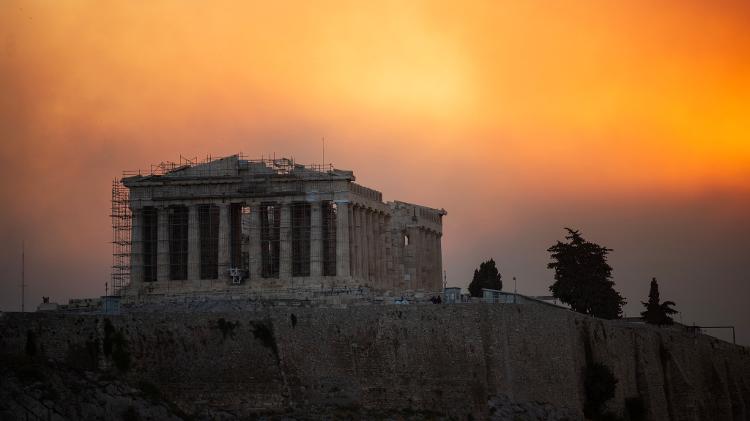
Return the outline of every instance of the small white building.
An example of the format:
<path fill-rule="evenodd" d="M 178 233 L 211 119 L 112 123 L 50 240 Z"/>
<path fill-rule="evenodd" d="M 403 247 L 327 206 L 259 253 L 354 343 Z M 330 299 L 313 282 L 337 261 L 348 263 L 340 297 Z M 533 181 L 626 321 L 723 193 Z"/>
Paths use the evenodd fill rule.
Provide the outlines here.
<path fill-rule="evenodd" d="M 486 303 L 518 304 L 531 304 L 538 303 L 552 306 L 560 308 L 569 308 L 566 306 L 559 304 L 555 298 L 551 296 L 529 296 L 497 290 L 482 288 L 483 293 L 482 300 Z"/>
<path fill-rule="evenodd" d="M 483 295 L 482 296 L 484 302 L 489 303 L 519 304 L 523 303 L 523 299 L 524 297 L 517 294 L 506 292 L 499 290 L 483 288 L 482 291 Z"/>
<path fill-rule="evenodd" d="M 37 307 L 37 311 L 56 311 L 59 307 L 58 303 L 52 302 L 49 301 L 49 297 L 43 297 L 43 302 L 38 305 Z"/>
<path fill-rule="evenodd" d="M 461 289 L 460 287 L 445 287 L 444 290 L 444 303 L 458 303 L 462 302 Z"/>

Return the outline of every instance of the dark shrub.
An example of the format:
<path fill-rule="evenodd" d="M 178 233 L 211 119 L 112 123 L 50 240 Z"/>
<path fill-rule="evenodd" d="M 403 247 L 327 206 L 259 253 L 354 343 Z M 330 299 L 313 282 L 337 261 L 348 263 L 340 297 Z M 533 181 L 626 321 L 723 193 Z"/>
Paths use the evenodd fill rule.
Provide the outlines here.
<path fill-rule="evenodd" d="M 104 334 L 103 347 L 103 351 L 106 356 L 110 356 L 112 352 L 113 342 L 112 344 L 112 339 L 115 333 L 115 329 L 110 320 L 105 318 L 104 325 Z"/>
<path fill-rule="evenodd" d="M 234 322 L 234 323 L 226 321 L 223 317 L 217 320 L 217 325 L 223 336 L 223 339 L 225 339 L 229 336 L 234 337 L 234 329 L 239 326 L 239 322 Z"/>
<path fill-rule="evenodd" d="M 118 331 L 114 336 L 113 340 L 112 359 L 118 370 L 125 372 L 129 370 L 131 365 L 131 359 L 126 338 L 122 331 Z"/>
<path fill-rule="evenodd" d="M 270 322 L 259 322 L 253 324 L 253 332 L 254 338 L 260 340 L 262 344 L 266 347 L 270 348 L 276 357 L 278 358 L 278 351 L 273 330 L 269 326 Z"/>
<path fill-rule="evenodd" d="M 612 372 L 607 366 L 599 363 L 594 363 L 586 366 L 584 384 L 586 399 L 584 406 L 584 414 L 587 418 L 594 419 L 600 419 L 602 415 L 602 410 L 606 401 L 614 397 L 616 385 L 617 381 Z"/>
<path fill-rule="evenodd" d="M 128 347 L 128 341 L 122 329 L 116 329 L 108 318 L 104 320 L 104 328 L 103 351 L 106 356 L 111 356 L 113 362 L 116 368 L 121 371 L 124 372 L 129 370 L 131 363 L 131 359 Z"/>

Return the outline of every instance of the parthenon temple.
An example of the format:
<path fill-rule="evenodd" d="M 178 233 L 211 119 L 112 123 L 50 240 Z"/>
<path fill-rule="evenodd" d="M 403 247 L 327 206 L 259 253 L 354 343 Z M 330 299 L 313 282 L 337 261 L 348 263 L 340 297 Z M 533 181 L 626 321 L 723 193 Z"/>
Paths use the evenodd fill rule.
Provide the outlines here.
<path fill-rule="evenodd" d="M 124 294 L 145 294 L 169 291 L 185 291 L 358 287 L 397 294 L 404 291 L 437 291 L 442 289 L 442 257 L 441 252 L 442 220 L 447 211 L 398 201 L 383 202 L 381 192 L 357 184 L 352 171 L 335 169 L 331 166 L 301 165 L 290 159 L 246 159 L 238 154 L 201 163 L 174 165 L 164 172 L 125 176 L 121 182 L 128 191 L 127 204 L 129 216 L 129 285 L 123 288 Z"/>

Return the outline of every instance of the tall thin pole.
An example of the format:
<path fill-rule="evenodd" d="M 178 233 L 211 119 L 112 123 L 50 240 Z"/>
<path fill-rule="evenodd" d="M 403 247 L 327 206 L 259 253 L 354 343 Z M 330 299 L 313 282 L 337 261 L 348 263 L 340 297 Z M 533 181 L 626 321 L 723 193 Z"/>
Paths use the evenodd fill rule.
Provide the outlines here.
<path fill-rule="evenodd" d="M 22 242 L 22 254 L 21 287 L 21 312 L 25 312 L 25 239 Z"/>
<path fill-rule="evenodd" d="M 323 162 L 322 163 L 324 167 L 326 163 L 325 160 L 325 137 L 322 137 L 322 158 Z"/>

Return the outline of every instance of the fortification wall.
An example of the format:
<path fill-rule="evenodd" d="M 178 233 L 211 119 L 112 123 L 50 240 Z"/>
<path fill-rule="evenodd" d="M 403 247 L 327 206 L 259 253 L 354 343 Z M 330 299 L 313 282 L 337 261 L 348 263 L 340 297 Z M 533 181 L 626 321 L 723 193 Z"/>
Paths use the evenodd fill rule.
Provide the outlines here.
<path fill-rule="evenodd" d="M 649 419 L 696 420 L 720 419 L 743 420 L 750 416 L 750 355 L 747 348 L 732 345 L 703 335 L 594 319 L 544 305 L 482 304 L 387 306 L 374 305 L 339 308 L 272 307 L 258 312 L 133 314 L 114 316 L 4 313 L 0 319 L 0 353 L 24 353 L 31 339 L 39 355 L 86 369 L 102 369 L 123 363 L 112 356 L 119 351 L 130 363 L 123 376 L 135 383 L 147 380 L 188 413 L 200 413 L 210 408 L 241 416 L 265 412 L 311 411 L 317 408 L 335 407 L 365 410 L 436 412 L 461 418 L 489 416 L 488 399 L 499 396 L 515 405 L 532 404 L 551 407 L 574 418 L 582 418 L 585 396 L 583 380 L 586 363 L 599 362 L 611 368 L 617 380 L 616 395 L 608 404 L 608 409 L 622 415 L 627 398 L 641 397 Z"/>

